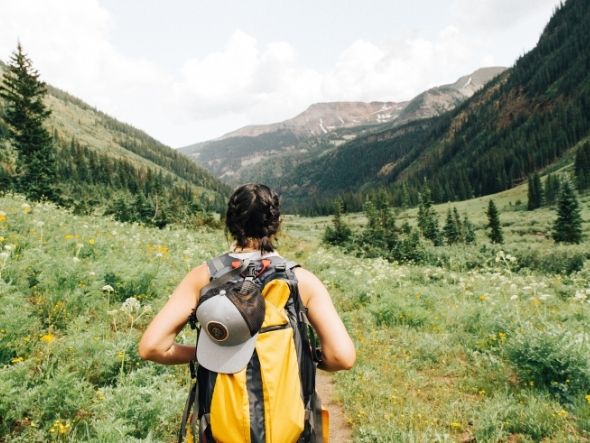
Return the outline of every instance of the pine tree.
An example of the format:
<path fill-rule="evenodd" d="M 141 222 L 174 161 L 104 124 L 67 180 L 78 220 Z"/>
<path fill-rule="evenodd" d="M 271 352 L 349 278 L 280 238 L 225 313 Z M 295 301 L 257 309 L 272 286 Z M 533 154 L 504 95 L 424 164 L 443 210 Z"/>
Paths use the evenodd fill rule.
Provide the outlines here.
<path fill-rule="evenodd" d="M 422 192 L 420 193 L 418 215 L 418 226 L 424 237 L 432 241 L 435 246 L 439 246 L 442 244 L 442 240 L 438 222 L 438 218 L 432 206 L 433 203 L 431 197 L 431 193 L 429 188 L 426 184 Z"/>
<path fill-rule="evenodd" d="M 543 195 L 543 191 L 540 178 L 537 172 L 528 177 L 528 204 L 527 206 L 528 210 L 533 210 L 541 207 L 542 203 Z"/>
<path fill-rule="evenodd" d="M 559 197 L 557 207 L 557 218 L 554 222 L 552 236 L 555 242 L 574 243 L 580 243 L 582 240 L 582 220 L 581 218 L 579 204 L 571 184 L 567 180 L 563 183 Z"/>
<path fill-rule="evenodd" d="M 474 244 L 476 240 L 476 238 L 474 226 L 470 221 L 467 216 L 467 214 L 464 214 L 463 224 L 464 236 L 464 242 L 467 244 Z"/>
<path fill-rule="evenodd" d="M 31 61 L 23 51 L 22 47 L 19 42 L 16 50 L 11 56 L 9 65 L 3 76 L 3 82 L 0 86 L 0 96 L 5 99 L 6 108 L 4 115 L 4 119 L 9 128 L 9 139 L 17 153 L 16 176 L 16 189 L 24 193 L 33 200 L 49 199 L 55 201 L 59 200 L 55 184 L 57 173 L 55 155 L 52 137 L 43 125 L 50 113 L 43 102 L 46 91 L 46 84 L 39 80 L 39 74 L 33 67 Z"/>
<path fill-rule="evenodd" d="M 488 223 L 487 227 L 490 229 L 489 236 L 492 243 L 503 244 L 503 237 L 498 211 L 493 201 L 490 198 L 488 208 L 486 214 L 488 218 Z"/>
<path fill-rule="evenodd" d="M 337 199 L 334 203 L 334 213 L 332 221 L 334 227 L 327 226 L 324 233 L 324 242 L 329 244 L 340 245 L 346 243 L 350 239 L 352 232 L 350 228 L 346 225 L 342 219 L 342 207 L 343 205 L 341 200 Z"/>
<path fill-rule="evenodd" d="M 448 208 L 446 222 L 443 228 L 443 232 L 446 240 L 449 245 L 459 242 L 460 238 L 460 231 L 452 212 L 450 208 Z"/>
<path fill-rule="evenodd" d="M 391 208 L 387 207 L 383 207 L 380 212 L 380 222 L 382 231 L 382 235 L 385 248 L 389 251 L 397 245 L 398 241 L 398 229 L 396 225 L 395 217 Z"/>

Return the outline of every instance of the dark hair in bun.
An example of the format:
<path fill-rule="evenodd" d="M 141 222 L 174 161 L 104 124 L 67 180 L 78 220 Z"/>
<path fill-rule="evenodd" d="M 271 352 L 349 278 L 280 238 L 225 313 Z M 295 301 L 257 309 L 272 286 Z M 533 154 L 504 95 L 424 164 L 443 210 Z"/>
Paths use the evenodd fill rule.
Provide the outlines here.
<path fill-rule="evenodd" d="M 237 246 L 243 248 L 254 243 L 260 247 L 261 252 L 272 252 L 275 248 L 273 242 L 280 226 L 279 196 L 267 186 L 262 184 L 250 184 L 241 185 L 234 191 L 229 200 L 226 215 L 226 229 L 236 241 Z"/>

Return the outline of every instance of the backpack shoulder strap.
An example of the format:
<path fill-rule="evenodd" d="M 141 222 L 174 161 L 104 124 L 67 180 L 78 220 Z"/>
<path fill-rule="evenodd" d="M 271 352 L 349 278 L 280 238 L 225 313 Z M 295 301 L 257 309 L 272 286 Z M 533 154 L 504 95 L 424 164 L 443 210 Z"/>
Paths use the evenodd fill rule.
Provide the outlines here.
<path fill-rule="evenodd" d="M 291 270 L 301 266 L 300 264 L 294 261 L 286 261 L 287 269 Z"/>
<path fill-rule="evenodd" d="M 227 253 L 224 254 L 216 257 L 208 261 L 207 263 L 212 281 L 213 280 L 218 278 L 222 275 L 232 270 L 232 262 L 234 259 Z"/>

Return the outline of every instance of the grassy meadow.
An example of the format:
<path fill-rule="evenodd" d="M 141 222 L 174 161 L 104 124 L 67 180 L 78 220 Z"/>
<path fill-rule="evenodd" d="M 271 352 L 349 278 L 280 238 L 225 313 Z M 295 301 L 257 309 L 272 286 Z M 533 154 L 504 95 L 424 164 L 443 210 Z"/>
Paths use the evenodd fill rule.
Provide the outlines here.
<path fill-rule="evenodd" d="M 520 188 L 494 196 L 504 228 L 506 243 L 503 247 L 489 245 L 484 233 L 486 198 L 456 204 L 462 214 L 465 210 L 477 228 L 478 245 L 437 248 L 441 266 L 390 263 L 384 260 L 357 257 L 321 245 L 321 236 L 329 218 L 286 217 L 279 249 L 317 274 L 327 285 L 357 346 L 358 360 L 353 370 L 335 375 L 337 390 L 357 442 L 534 442 L 590 442 L 590 266 L 588 244 L 556 247 L 548 236 L 555 211 L 545 208 L 527 213 L 517 201 L 526 202 L 526 193 Z M 173 442 L 185 398 L 188 375 L 186 367 L 165 367 L 141 361 L 136 353 L 137 340 L 151 318 L 186 271 L 229 247 L 221 231 L 146 228 L 91 216 L 76 216 L 48 205 L 30 203 L 15 195 L 0 198 L 0 442 L 84 441 L 93 442 Z M 589 196 L 582 201 L 586 239 L 590 239 Z M 356 230 L 363 224 L 362 215 L 349 215 L 346 219 Z M 413 223 L 415 209 L 398 215 L 398 224 L 406 219 Z M 192 341 L 193 333 L 187 327 L 180 340 Z M 441 222 L 448 205 L 440 205 Z"/>

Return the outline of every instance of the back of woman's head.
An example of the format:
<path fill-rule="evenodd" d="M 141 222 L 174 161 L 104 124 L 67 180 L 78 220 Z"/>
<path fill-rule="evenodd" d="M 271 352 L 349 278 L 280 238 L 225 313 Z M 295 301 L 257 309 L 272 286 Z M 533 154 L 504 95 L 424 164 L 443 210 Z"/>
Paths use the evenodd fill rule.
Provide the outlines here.
<path fill-rule="evenodd" d="M 273 242 L 280 226 L 280 212 L 278 195 L 265 185 L 261 184 L 246 184 L 237 188 L 230 197 L 226 215 L 226 228 L 235 240 L 238 247 L 257 247 L 263 252 L 271 252 L 275 249 Z"/>

